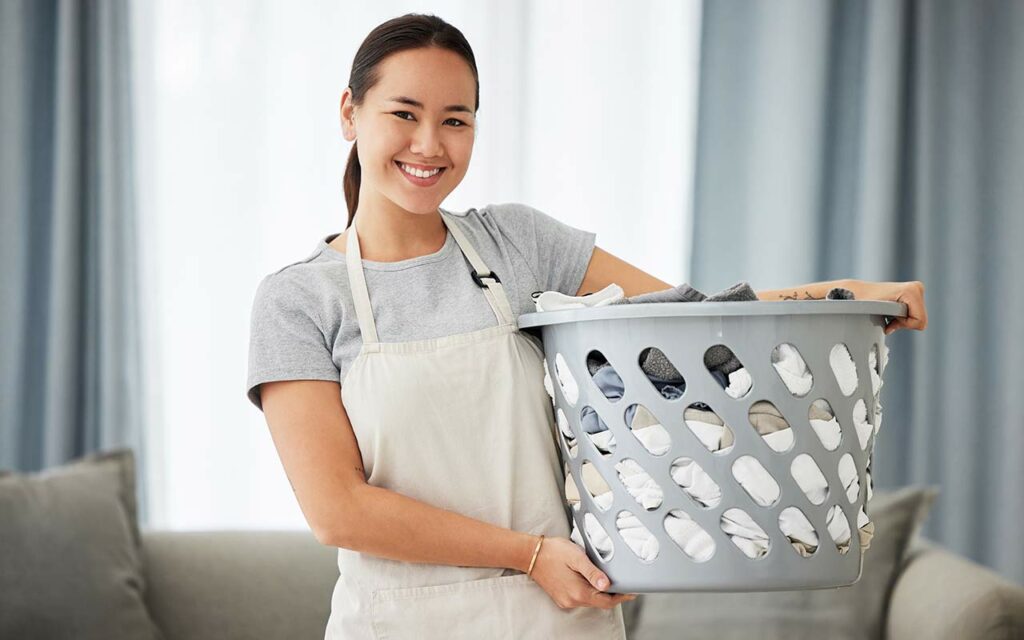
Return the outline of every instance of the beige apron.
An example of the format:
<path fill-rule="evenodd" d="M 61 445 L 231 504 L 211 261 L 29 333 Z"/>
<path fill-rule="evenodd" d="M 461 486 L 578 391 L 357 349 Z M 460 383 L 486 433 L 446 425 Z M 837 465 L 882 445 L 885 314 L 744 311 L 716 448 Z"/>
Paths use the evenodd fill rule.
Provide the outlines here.
<path fill-rule="evenodd" d="M 396 343 L 379 343 L 363 272 L 355 222 L 348 229 L 346 263 L 363 345 L 341 384 L 342 399 L 360 447 L 368 483 L 495 525 L 533 534 L 568 537 L 569 524 L 561 492 L 563 473 L 557 451 L 551 402 L 543 387 L 543 353 L 536 339 L 518 331 L 505 291 L 454 222 L 441 217 L 478 275 L 485 296 L 499 322 L 495 327 L 438 338 Z M 621 606 L 608 610 L 588 607 L 560 610 L 541 587 L 522 572 L 510 569 L 454 566 L 401 562 L 339 548 L 338 561 L 340 576 L 333 593 L 327 639 L 468 639 L 575 638 L 591 640 L 625 639 Z"/>

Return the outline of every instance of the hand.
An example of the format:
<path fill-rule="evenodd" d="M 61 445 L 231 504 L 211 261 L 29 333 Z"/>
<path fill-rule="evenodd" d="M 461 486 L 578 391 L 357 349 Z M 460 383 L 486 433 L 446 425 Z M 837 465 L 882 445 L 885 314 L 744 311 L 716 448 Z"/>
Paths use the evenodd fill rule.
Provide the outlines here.
<path fill-rule="evenodd" d="M 893 318 L 884 329 L 884 334 L 888 335 L 901 328 L 924 330 L 927 325 L 927 313 L 924 300 L 924 285 L 921 281 L 901 282 L 873 282 L 855 281 L 853 287 L 855 298 L 861 300 L 877 300 L 901 302 L 907 304 L 907 316 L 903 318 Z"/>
<path fill-rule="evenodd" d="M 531 576 L 548 594 L 560 609 L 569 609 L 580 607 L 594 607 L 604 609 L 610 609 L 621 603 L 635 599 L 637 594 L 611 594 L 602 592 L 611 585 L 607 575 L 591 562 L 583 549 L 567 538 L 555 537 L 545 537 L 532 572 Z"/>

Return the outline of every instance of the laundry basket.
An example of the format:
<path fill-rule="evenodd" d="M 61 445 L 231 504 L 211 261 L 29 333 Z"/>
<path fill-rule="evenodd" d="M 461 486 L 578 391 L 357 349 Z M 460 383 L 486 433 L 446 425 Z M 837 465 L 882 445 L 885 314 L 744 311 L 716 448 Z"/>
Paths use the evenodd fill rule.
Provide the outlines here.
<path fill-rule="evenodd" d="M 895 302 L 822 300 L 627 304 L 526 314 L 519 317 L 519 327 L 542 338 L 545 354 L 545 386 L 552 397 L 566 479 L 567 510 L 592 561 L 608 575 L 617 593 L 688 591 L 763 591 L 833 587 L 853 584 L 861 576 L 863 543 L 870 539 L 867 504 L 871 493 L 870 460 L 881 419 L 879 391 L 887 356 L 883 330 L 887 317 L 905 317 L 907 305 Z M 662 365 L 667 361 L 678 376 L 652 375 L 655 355 Z M 725 353 L 730 364 L 713 370 Z"/>

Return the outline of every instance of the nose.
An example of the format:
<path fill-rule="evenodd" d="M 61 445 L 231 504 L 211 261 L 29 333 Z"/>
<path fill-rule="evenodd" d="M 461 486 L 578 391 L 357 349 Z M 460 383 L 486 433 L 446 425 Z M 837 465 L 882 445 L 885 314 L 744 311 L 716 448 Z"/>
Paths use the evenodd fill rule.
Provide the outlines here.
<path fill-rule="evenodd" d="M 442 148 L 441 137 L 435 126 L 428 122 L 425 122 L 416 128 L 411 141 L 410 149 L 411 153 L 421 157 L 427 158 L 441 155 Z"/>

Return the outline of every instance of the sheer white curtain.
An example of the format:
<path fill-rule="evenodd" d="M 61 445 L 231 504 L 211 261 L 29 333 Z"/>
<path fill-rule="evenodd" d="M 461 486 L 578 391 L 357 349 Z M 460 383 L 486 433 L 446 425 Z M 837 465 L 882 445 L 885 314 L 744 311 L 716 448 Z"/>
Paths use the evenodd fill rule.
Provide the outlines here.
<path fill-rule="evenodd" d="M 481 79 L 481 108 L 472 165 L 463 183 L 444 204 L 455 209 L 507 201 L 526 202 L 570 224 L 597 232 L 597 245 L 672 283 L 685 279 L 689 250 L 700 1 L 515 3 L 441 2 L 383 2 L 372 5 L 307 0 L 303 2 L 155 0 L 134 5 L 137 128 L 149 367 L 146 403 L 151 446 L 152 527 L 178 529 L 306 527 L 261 415 L 245 398 L 249 312 L 255 288 L 263 275 L 308 255 L 319 237 L 343 229 L 347 215 L 340 183 L 349 147 L 339 133 L 338 104 L 356 48 L 373 26 L 407 12 L 435 13 L 461 29 L 475 50 Z"/>

